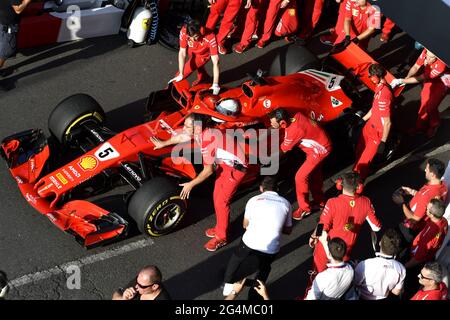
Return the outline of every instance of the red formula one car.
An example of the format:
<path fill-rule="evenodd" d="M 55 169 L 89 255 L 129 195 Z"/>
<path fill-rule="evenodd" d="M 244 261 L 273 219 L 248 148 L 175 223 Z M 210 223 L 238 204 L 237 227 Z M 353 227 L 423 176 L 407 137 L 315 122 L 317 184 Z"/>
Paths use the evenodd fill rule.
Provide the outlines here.
<path fill-rule="evenodd" d="M 171 147 L 155 150 L 150 138 L 154 136 L 166 140 L 178 129 L 182 128 L 185 117 L 192 112 L 206 114 L 226 121 L 228 127 L 268 126 L 267 113 L 281 106 L 293 112 L 301 111 L 320 122 L 330 124 L 348 115 L 355 117 L 352 108 L 352 101 L 343 89 L 344 76 L 309 68 L 318 62 L 314 56 L 301 47 L 292 47 L 277 58 L 271 68 L 274 73 L 291 73 L 287 75 L 263 77 L 260 73 L 236 88 L 224 88 L 220 96 L 213 96 L 206 85 L 199 85 L 191 88 L 186 80 L 170 85 L 166 89 L 152 93 L 148 100 L 149 119 L 144 123 L 117 133 L 105 126 L 105 114 L 100 106 L 92 97 L 82 94 L 73 95 L 60 102 L 49 116 L 48 127 L 53 137 L 47 138 L 41 129 L 33 129 L 9 136 L 2 141 L 0 151 L 26 200 L 60 229 L 74 235 L 85 247 L 92 247 L 115 239 L 126 234 L 129 223 L 116 213 L 104 209 L 89 201 L 90 197 L 103 193 L 121 185 L 129 185 L 133 189 L 126 198 L 129 216 L 135 220 L 140 231 L 150 236 L 158 236 L 173 231 L 187 210 L 187 203 L 179 198 L 180 189 L 178 183 L 195 177 L 199 168 L 192 163 L 190 154 L 181 154 L 187 161 L 181 161 L 171 156 Z M 215 110 L 216 103 L 225 98 L 233 98 L 238 100 L 241 106 L 241 114 L 236 117 L 226 117 Z M 243 185 L 253 185 L 259 173 L 255 172 Z M 199 152 L 195 142 L 190 142 L 188 150 Z"/>

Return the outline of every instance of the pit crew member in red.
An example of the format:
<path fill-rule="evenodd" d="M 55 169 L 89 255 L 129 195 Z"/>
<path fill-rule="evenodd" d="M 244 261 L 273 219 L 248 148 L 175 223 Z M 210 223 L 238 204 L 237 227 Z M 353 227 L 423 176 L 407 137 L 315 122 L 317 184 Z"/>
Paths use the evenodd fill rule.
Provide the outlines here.
<path fill-rule="evenodd" d="M 365 0 L 357 0 L 355 1 L 347 1 L 345 4 L 345 18 L 343 28 L 339 30 L 336 30 L 337 38 L 334 44 L 338 44 L 342 43 L 345 47 L 352 41 L 357 44 L 362 48 L 367 48 L 370 38 L 375 31 L 376 28 L 380 28 L 381 24 L 381 12 L 378 10 Z"/>
<path fill-rule="evenodd" d="M 243 0 L 208 0 L 211 6 L 210 9 L 210 13 L 206 22 L 206 29 L 210 32 L 214 33 L 218 21 L 221 15 L 223 15 L 217 35 L 218 50 L 220 54 L 226 54 L 227 52 L 224 46 L 227 38 L 233 31 L 234 21 L 239 12 Z M 246 0 L 246 8 L 249 8 L 251 4 L 251 0 Z"/>
<path fill-rule="evenodd" d="M 372 231 L 372 239 L 376 239 L 374 232 L 378 232 L 381 228 L 381 224 L 375 213 L 375 211 L 370 199 L 360 194 L 363 188 L 362 182 L 357 173 L 351 172 L 347 172 L 341 179 L 337 181 L 337 188 L 342 190 L 342 194 L 337 197 L 328 200 L 318 222 L 323 224 L 323 237 L 333 238 L 338 237 L 345 241 L 347 247 L 347 251 L 343 261 L 349 261 L 351 253 L 364 221 L 368 222 Z M 321 241 L 319 241 L 314 232 L 309 241 L 310 247 L 314 248 L 313 261 L 313 271 L 319 273 L 325 270 L 329 261 Z"/>
<path fill-rule="evenodd" d="M 447 300 L 448 289 L 443 280 L 447 272 L 441 264 L 437 262 L 428 262 L 423 267 L 418 275 L 419 283 L 422 287 L 410 300 Z"/>
<path fill-rule="evenodd" d="M 320 206 L 324 205 L 323 180 L 321 169 L 321 162 L 328 156 L 332 149 L 331 142 L 325 131 L 313 120 L 305 116 L 299 112 L 291 119 L 286 110 L 279 108 L 269 113 L 269 117 L 272 128 L 276 129 L 285 128 L 285 135 L 284 140 L 280 147 L 282 155 L 287 152 L 297 145 L 300 149 L 306 153 L 306 159 L 297 172 L 295 177 L 296 189 L 296 194 L 299 207 L 293 214 L 293 219 L 300 220 L 311 213 L 312 208 L 309 202 L 309 191 L 311 191 L 314 202 Z"/>
<path fill-rule="evenodd" d="M 425 221 L 425 225 L 422 230 L 414 240 L 411 249 L 411 258 L 405 265 L 406 268 L 410 268 L 426 262 L 434 260 L 435 255 L 441 246 L 448 231 L 448 220 L 444 217 L 445 207 L 443 201 L 437 199 L 432 199 L 429 204 L 428 203 Z"/>
<path fill-rule="evenodd" d="M 261 37 L 257 43 L 255 47 L 261 48 L 265 47 L 272 35 L 275 29 L 278 15 L 280 10 L 286 8 L 291 0 L 269 0 L 267 11 L 260 16 L 264 19 L 259 23 L 264 23 L 263 30 Z"/>
<path fill-rule="evenodd" d="M 177 82 L 188 77 L 192 72 L 197 71 L 197 80 L 192 83 L 193 86 L 206 80 L 210 77 L 203 66 L 211 59 L 213 66 L 213 84 L 211 88 L 215 94 L 218 94 L 220 90 L 219 83 L 219 76 L 220 72 L 219 65 L 219 58 L 217 48 L 217 42 L 214 34 L 208 33 L 202 28 L 197 20 L 192 20 L 180 30 L 180 48 L 178 58 L 178 62 L 179 70 L 175 78 L 171 79 L 169 83 L 174 81 Z M 189 54 L 189 59 L 185 65 L 186 55 Z"/>
<path fill-rule="evenodd" d="M 366 115 L 360 121 L 365 124 L 356 149 L 356 162 L 353 170 L 359 173 L 361 178 L 365 180 L 369 174 L 370 164 L 377 154 L 383 155 L 385 148 L 385 144 L 389 134 L 391 126 L 391 119 L 390 121 L 391 109 L 394 98 L 390 87 L 386 82 L 385 78 L 386 72 L 379 64 L 371 64 L 368 71 L 371 81 L 377 85 L 375 91 L 372 107 Z"/>
<path fill-rule="evenodd" d="M 405 218 L 403 222 L 399 227 L 406 243 L 411 243 L 416 235 L 423 228 L 423 223 L 420 223 L 426 215 L 427 206 L 432 199 L 437 198 L 446 201 L 448 190 L 446 184 L 441 179 L 445 171 L 445 164 L 439 160 L 434 158 L 427 159 L 425 170 L 425 176 L 427 183 L 418 191 L 409 187 L 402 186 L 402 190 L 408 195 L 414 196 L 409 203 L 408 205 L 402 195 L 400 201 L 396 202 L 403 207 L 402 208 Z"/>
<path fill-rule="evenodd" d="M 248 167 L 248 162 L 245 155 L 245 139 L 243 138 L 235 142 L 234 137 L 230 135 L 222 130 L 207 128 L 200 134 L 197 121 L 194 125 L 194 137 L 201 146 L 203 162 L 203 169 L 198 176 L 189 182 L 181 184 L 183 188 L 181 192 L 181 198 L 184 199 L 188 198 L 191 191 L 195 186 L 205 181 L 210 175 L 214 173 L 214 164 L 216 164 L 216 177 L 213 196 L 214 205 L 216 216 L 216 223 L 215 227 L 206 229 L 205 234 L 212 239 L 205 244 L 205 249 L 209 251 L 215 251 L 227 244 L 227 235 L 231 200 L 239 185 L 246 175 Z"/>
<path fill-rule="evenodd" d="M 407 77 L 403 79 L 396 79 L 390 84 L 394 88 L 399 85 L 423 83 L 423 88 L 421 94 L 421 103 L 415 129 L 412 133 L 424 131 L 429 138 L 434 136 L 440 124 L 440 117 L 438 107 L 445 97 L 450 86 L 450 71 L 448 67 L 429 50 L 424 49 L 413 67 L 409 71 Z M 423 74 L 417 75 L 419 71 L 423 66 Z"/>

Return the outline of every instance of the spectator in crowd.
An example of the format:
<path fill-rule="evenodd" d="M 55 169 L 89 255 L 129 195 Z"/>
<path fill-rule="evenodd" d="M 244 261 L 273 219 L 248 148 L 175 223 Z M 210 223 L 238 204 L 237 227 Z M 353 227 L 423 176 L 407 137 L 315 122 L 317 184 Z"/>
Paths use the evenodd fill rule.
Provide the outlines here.
<path fill-rule="evenodd" d="M 440 124 L 440 116 L 438 108 L 440 104 L 447 94 L 450 83 L 450 70 L 443 61 L 436 57 L 436 55 L 427 49 L 423 49 L 422 53 L 417 60 L 404 79 L 396 79 L 390 84 L 394 88 L 399 85 L 423 83 L 423 88 L 421 92 L 421 102 L 415 127 L 409 133 L 414 134 L 424 132 L 428 138 L 434 137 Z M 423 73 L 418 75 L 423 66 Z"/>
<path fill-rule="evenodd" d="M 276 179 L 272 176 L 266 176 L 260 185 L 261 194 L 253 197 L 247 202 L 244 216 L 243 225 L 245 232 L 239 245 L 233 254 L 228 264 L 225 274 L 224 283 L 225 281 L 224 295 L 228 295 L 230 286 L 236 279 L 236 273 L 241 266 L 252 263 L 256 264 L 252 270 L 256 269 L 257 273 L 256 278 L 264 282 L 267 280 L 271 269 L 271 265 L 280 249 L 280 238 L 282 233 L 290 234 L 292 227 L 291 205 L 287 200 L 279 195 L 276 191 Z M 254 290 L 250 289 L 249 294 L 249 299 L 255 298 Z"/>
<path fill-rule="evenodd" d="M 0 271 L 0 300 L 6 300 L 7 295 L 9 290 L 8 281 L 6 273 L 2 271 Z"/>
<path fill-rule="evenodd" d="M 336 187 L 340 190 L 342 190 L 342 194 L 337 197 L 329 199 L 320 217 L 319 224 L 323 224 L 323 237 L 333 238 L 338 237 L 346 243 L 346 253 L 343 258 L 343 261 L 348 261 L 354 245 L 364 222 L 368 222 L 372 231 L 372 239 L 376 239 L 374 232 L 378 232 L 381 228 L 381 224 L 377 217 L 373 206 L 369 198 L 361 195 L 363 187 L 363 184 L 357 173 L 351 172 L 343 174 L 342 178 L 337 180 Z M 313 276 L 327 269 L 328 257 L 322 242 L 320 242 L 314 232 L 309 241 L 310 248 L 314 248 L 313 261 Z"/>
<path fill-rule="evenodd" d="M 319 273 L 315 278 L 310 289 L 307 294 L 305 300 L 336 300 L 341 298 L 351 286 L 353 280 L 354 272 L 352 266 L 342 260 L 346 254 L 347 247 L 345 241 L 336 237 L 325 243 L 323 247 L 327 246 L 329 251 L 330 261 L 327 265 L 327 269 Z"/>
<path fill-rule="evenodd" d="M 424 220 L 424 225 L 421 230 L 412 243 L 410 260 L 405 265 L 405 267 L 410 268 L 426 262 L 434 260 L 435 254 L 441 246 L 448 231 L 448 223 L 444 216 L 445 208 L 443 201 L 438 199 L 432 199 L 427 206 L 426 217 Z"/>
<path fill-rule="evenodd" d="M 213 64 L 213 83 L 211 88 L 215 94 L 218 94 L 220 90 L 219 81 L 220 67 L 219 69 L 219 60 L 216 37 L 213 33 L 209 33 L 202 28 L 198 20 L 193 20 L 183 26 L 180 32 L 180 47 L 178 57 L 178 67 L 179 69 L 175 77 L 168 82 L 177 82 L 188 77 L 192 72 L 197 71 L 197 80 L 192 83 L 192 86 L 196 85 L 209 79 L 209 76 L 204 66 L 210 59 Z M 187 55 L 189 55 L 189 59 L 185 65 L 185 60 Z"/>
<path fill-rule="evenodd" d="M 380 29 L 381 22 L 380 11 L 375 8 L 366 0 L 358 0 L 354 1 L 348 0 L 345 4 L 343 27 L 335 30 L 337 37 L 335 41 L 335 45 L 346 47 L 352 42 L 359 45 L 361 48 L 366 49 L 368 45 L 370 38 L 378 27 Z"/>
<path fill-rule="evenodd" d="M 399 253 L 401 242 L 401 236 L 393 229 L 388 229 L 381 238 L 380 245 L 381 251 L 376 253 L 376 257 L 362 261 L 356 266 L 355 271 L 354 284 L 361 300 L 379 300 L 388 298 L 390 293 L 396 296 L 400 295 L 403 289 L 406 272 L 405 267 L 399 262 L 395 260 L 395 256 Z"/>
<path fill-rule="evenodd" d="M 391 127 L 391 120 L 390 116 L 394 98 L 392 91 L 390 87 L 385 80 L 386 72 L 379 64 L 374 63 L 370 65 L 368 70 L 370 79 L 376 86 L 372 107 L 366 115 L 360 121 L 365 124 L 356 149 L 356 162 L 354 167 L 354 171 L 358 172 L 364 181 L 369 174 L 370 165 L 377 154 L 381 156 L 384 152 L 385 146 Z"/>
<path fill-rule="evenodd" d="M 225 42 L 227 38 L 233 31 L 235 18 L 236 18 L 240 10 L 242 4 L 242 0 L 208 0 L 211 6 L 210 11 L 206 24 L 206 29 L 210 32 L 214 33 L 218 22 L 221 15 L 223 15 L 221 20 L 220 27 L 216 35 L 218 47 L 218 52 L 223 55 L 227 53 L 225 46 Z M 245 8 L 250 8 L 251 4 L 251 0 L 245 0 L 246 2 Z"/>
<path fill-rule="evenodd" d="M 225 300 L 235 300 L 236 298 L 242 290 L 243 289 L 246 278 L 243 279 L 239 281 L 238 281 L 233 284 L 233 288 L 229 294 L 225 297 Z M 264 300 L 270 300 L 267 289 L 265 285 L 261 280 L 257 279 L 258 286 L 255 286 L 254 289 L 262 298 Z"/>
<path fill-rule="evenodd" d="M 447 300 L 447 295 L 448 291 L 447 287 L 443 281 L 446 271 L 442 265 L 437 262 L 428 262 L 423 267 L 418 275 L 418 281 L 422 288 L 410 299 L 413 300 Z"/>
<path fill-rule="evenodd" d="M 0 3 L 0 76 L 6 76 L 2 69 L 7 59 L 16 54 L 17 47 L 17 35 L 19 28 L 19 22 L 20 18 L 19 16 L 26 8 L 30 4 L 32 0 L 2 0 Z"/>
<path fill-rule="evenodd" d="M 145 267 L 141 270 L 136 278 L 130 282 L 126 289 L 120 288 L 113 293 L 112 300 L 171 300 L 170 295 L 164 287 L 162 283 L 162 274 L 158 267 L 153 265 L 150 265 Z"/>
<path fill-rule="evenodd" d="M 399 227 L 404 239 L 404 246 L 410 244 L 423 226 L 419 223 L 426 216 L 427 206 L 429 204 L 430 200 L 436 198 L 446 200 L 448 190 L 446 184 L 441 181 L 441 179 L 445 171 L 445 166 L 443 162 L 435 158 L 431 158 L 426 161 L 425 176 L 427 183 L 418 191 L 409 187 L 403 186 L 401 187 L 401 191 L 413 197 L 409 203 L 407 204 L 404 196 L 400 193 L 396 193 L 393 197 L 394 202 L 401 205 L 405 218 Z"/>
<path fill-rule="evenodd" d="M 321 208 L 324 206 L 323 181 L 321 166 L 322 161 L 330 154 L 332 147 L 331 142 L 325 130 L 320 127 L 318 123 L 299 112 L 291 119 L 286 110 L 279 108 L 272 111 L 268 114 L 272 128 L 285 130 L 285 136 L 280 148 L 281 157 L 297 145 L 306 155 L 306 159 L 300 167 L 295 176 L 296 190 L 296 194 L 299 208 L 293 214 L 293 219 L 297 220 L 301 220 L 306 216 L 310 215 L 315 206 Z M 309 203 L 309 191 L 311 190 L 314 203 Z"/>

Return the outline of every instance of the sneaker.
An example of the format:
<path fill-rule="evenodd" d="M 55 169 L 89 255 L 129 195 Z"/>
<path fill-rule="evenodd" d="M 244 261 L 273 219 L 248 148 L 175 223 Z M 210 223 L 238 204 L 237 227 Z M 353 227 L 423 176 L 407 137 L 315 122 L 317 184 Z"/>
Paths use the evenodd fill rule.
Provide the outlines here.
<path fill-rule="evenodd" d="M 308 216 L 311 214 L 311 211 L 306 211 L 300 208 L 293 212 L 292 217 L 295 220 L 299 221 Z"/>
<path fill-rule="evenodd" d="M 227 35 L 228 40 L 229 39 L 233 37 L 235 32 L 237 28 L 237 26 L 235 25 L 233 25 L 230 31 Z"/>
<path fill-rule="evenodd" d="M 261 49 L 265 47 L 266 45 L 266 43 L 260 40 L 260 41 L 257 42 L 256 47 Z"/>
<path fill-rule="evenodd" d="M 210 238 L 214 238 L 216 235 L 215 228 L 210 228 L 206 230 L 205 231 L 205 235 Z"/>
<path fill-rule="evenodd" d="M 226 48 L 222 45 L 218 45 L 218 50 L 219 54 L 224 55 L 228 54 L 227 53 L 227 52 Z"/>
<path fill-rule="evenodd" d="M 379 40 L 382 42 L 387 42 L 390 40 L 390 36 L 391 35 L 387 34 L 382 33 Z"/>
<path fill-rule="evenodd" d="M 207 250 L 213 252 L 226 245 L 227 245 L 227 240 L 225 239 L 219 239 L 215 237 L 214 237 L 205 244 L 204 247 Z"/>
<path fill-rule="evenodd" d="M 331 35 L 322 35 L 324 36 L 320 36 L 319 39 L 322 44 L 332 46 L 334 43 L 333 38 L 335 38 Z"/>
<path fill-rule="evenodd" d="M 239 43 L 239 44 L 236 45 L 233 49 L 233 51 L 239 54 L 240 54 L 247 50 L 248 46 L 243 45 Z"/>

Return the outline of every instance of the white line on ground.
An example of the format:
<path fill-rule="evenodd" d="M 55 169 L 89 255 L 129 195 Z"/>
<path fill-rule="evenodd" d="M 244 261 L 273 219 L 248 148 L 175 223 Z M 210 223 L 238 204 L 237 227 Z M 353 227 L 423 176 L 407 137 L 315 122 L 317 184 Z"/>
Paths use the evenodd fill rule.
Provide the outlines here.
<path fill-rule="evenodd" d="M 78 260 L 73 261 L 59 265 L 49 269 L 30 274 L 25 275 L 10 281 L 9 285 L 16 288 L 22 286 L 44 280 L 49 278 L 66 272 L 67 268 L 75 265 L 81 268 L 83 266 L 93 264 L 102 261 L 136 250 L 138 250 L 151 245 L 155 243 L 150 239 L 145 239 L 137 241 L 119 247 L 110 249 L 104 252 L 84 257 Z"/>

